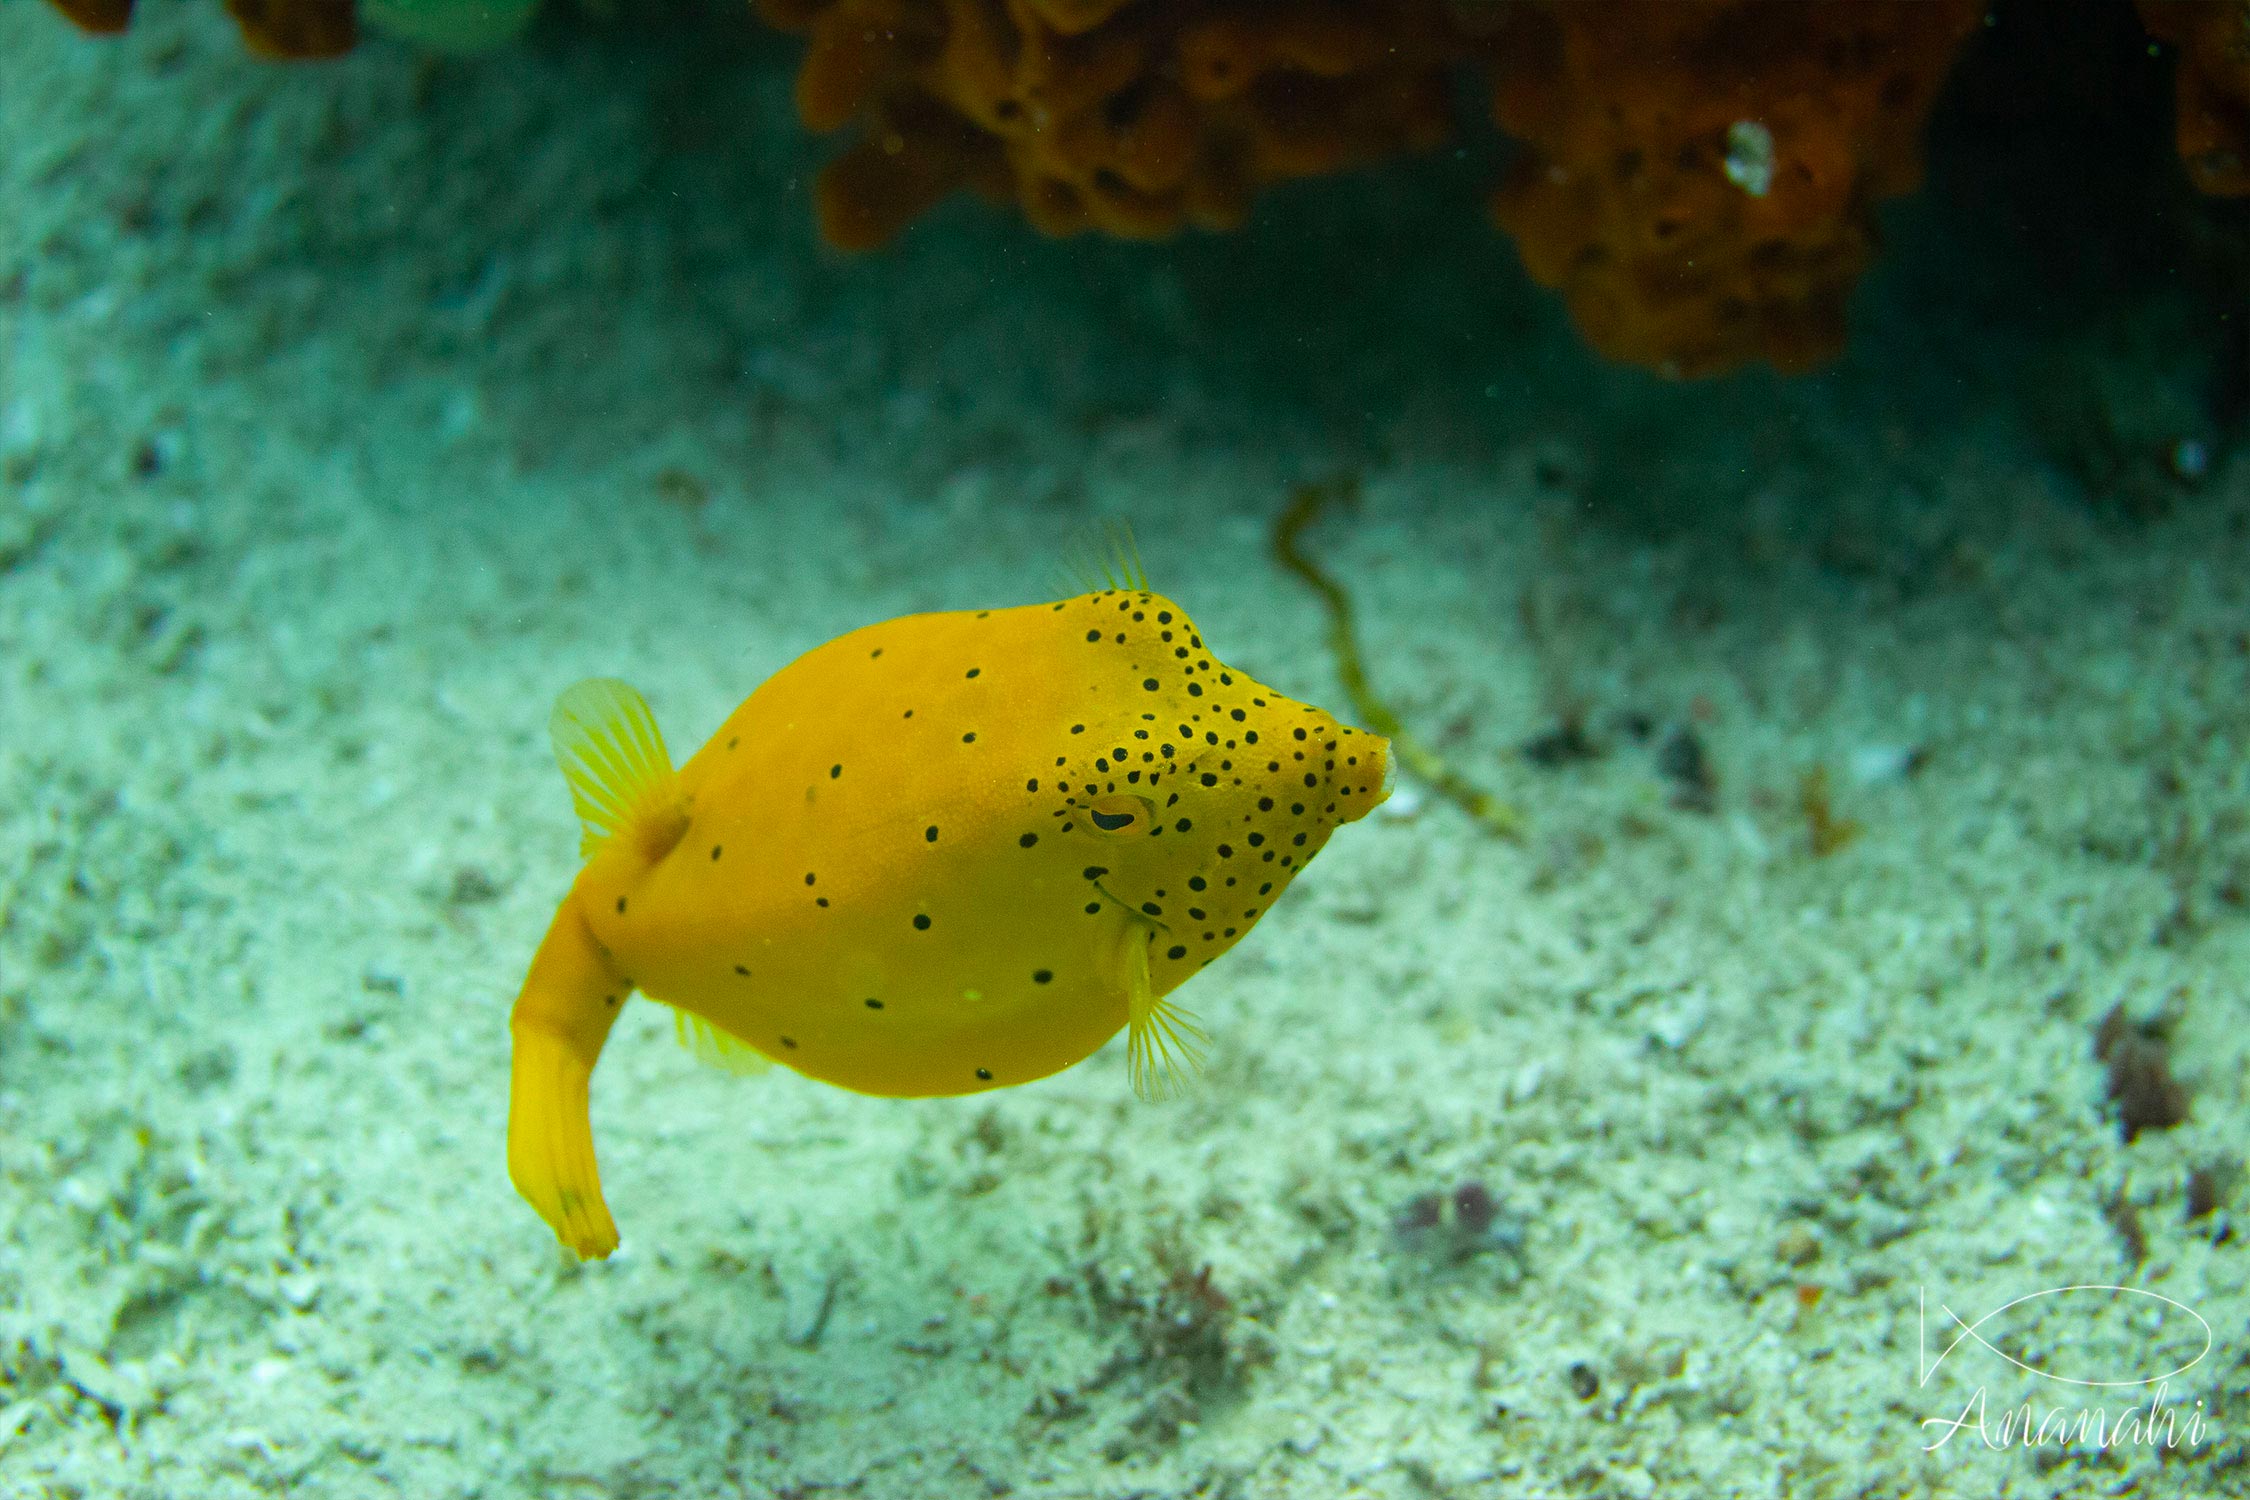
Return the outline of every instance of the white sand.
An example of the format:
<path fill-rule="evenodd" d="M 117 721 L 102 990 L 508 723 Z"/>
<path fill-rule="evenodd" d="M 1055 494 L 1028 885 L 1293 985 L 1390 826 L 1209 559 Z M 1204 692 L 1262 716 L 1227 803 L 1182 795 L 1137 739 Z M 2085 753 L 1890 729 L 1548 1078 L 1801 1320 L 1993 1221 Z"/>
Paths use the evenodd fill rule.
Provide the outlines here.
<path fill-rule="evenodd" d="M 486 64 L 429 65 L 386 45 L 324 69 L 247 62 L 218 5 L 160 5 L 120 44 L 80 40 L 41 5 L 8 0 L 0 24 L 0 1490 L 12 1496 L 2072 1496 L 2243 1494 L 2250 1413 L 2250 1233 L 2184 1217 L 2183 1181 L 2250 1140 L 2250 648 L 2250 475 L 2227 463 L 2167 521 L 2110 523 L 2040 461 L 1999 388 L 1901 395 L 1944 339 L 1877 294 L 1855 360 L 1829 381 L 1681 389 L 1593 366 L 1475 215 L 1479 161 L 1285 200 L 1254 235 L 1159 250 L 1041 243 L 996 215 L 949 210 L 890 255 L 842 263 L 812 245 L 783 43 L 607 52 L 578 27 Z M 1349 828 L 1242 949 L 1184 993 L 1220 1043 L 1198 1096 L 1157 1109 L 1130 1098 L 1120 1046 L 1045 1084 L 970 1100 L 905 1103 L 700 1071 L 639 1004 L 597 1075 L 596 1129 L 625 1252 L 580 1271 L 508 1188 L 501 1157 L 509 999 L 571 868 L 575 836 L 542 731 L 553 692 L 595 670 L 642 685 L 682 751 L 795 652 L 879 616 L 1040 598 L 1086 516 L 1130 516 L 1151 569 L 1228 659 L 1291 693 L 1343 708 L 1315 604 L 1266 558 L 1265 528 L 1300 477 L 1361 473 L 1367 507 L 1312 539 L 1359 596 L 1372 669 L 1414 722 L 1527 809 L 1525 844 L 1491 842 L 1445 805 Z M 1923 1449 L 1968 1399 L 2123 1409 L 2148 1393 L 2037 1382 L 1971 1345 L 1917 1386 L 1917 1296 L 1974 1315 L 2043 1288 L 2113 1281 L 2163 1294 L 2208 1319 L 2216 1346 L 2169 1386 L 2181 1451 Z M 2173 1010 L 2194 1120 L 2126 1146 L 2103 1114 L 2092 1026 L 2116 1002 Z M 2058 1374 L 2152 1376 L 2182 1338 L 2079 1295 L 2025 1308 L 2005 1341 Z M 1487 1183 L 1520 1245 L 1459 1260 L 1392 1227 L 1412 1198 Z M 1680 812 L 1621 713 L 1697 723 L 1720 779 L 1716 815 Z M 1611 754 L 1547 772 L 1508 752 L 1575 704 Z M 1815 860 L 1796 790 L 1815 765 L 1865 836 Z M 1184 1329 L 1182 1284 L 1206 1263 L 1226 1310 Z M 2147 1256 L 2135 1264 L 2104 1209 L 2136 1204 Z M 1928 752 L 1919 776 L 1856 780 L 1906 746 Z"/>

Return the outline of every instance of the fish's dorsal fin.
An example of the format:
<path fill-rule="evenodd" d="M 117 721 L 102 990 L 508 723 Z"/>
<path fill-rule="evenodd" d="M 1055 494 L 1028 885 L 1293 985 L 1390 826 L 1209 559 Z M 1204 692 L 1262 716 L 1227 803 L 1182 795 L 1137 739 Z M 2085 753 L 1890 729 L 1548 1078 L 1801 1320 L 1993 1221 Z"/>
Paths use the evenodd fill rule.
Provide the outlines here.
<path fill-rule="evenodd" d="M 729 1073 L 744 1076 L 762 1074 L 773 1066 L 771 1061 L 749 1044 L 722 1030 L 706 1019 L 683 1010 L 674 1010 L 675 1029 L 679 1042 L 700 1062 Z"/>
<path fill-rule="evenodd" d="M 1210 1038 L 1191 1014 L 1154 994 L 1148 963 L 1148 951 L 1155 929 L 1137 921 L 1129 927 L 1125 940 L 1125 962 L 1128 997 L 1128 1071 L 1134 1093 L 1146 1102 L 1163 1101 L 1183 1095 L 1204 1067 Z"/>
<path fill-rule="evenodd" d="M 1128 521 L 1115 518 L 1083 527 L 1065 547 L 1062 557 L 1062 588 L 1078 593 L 1092 593 L 1110 589 L 1147 593 L 1151 587 Z"/>
<path fill-rule="evenodd" d="M 629 838 L 651 862 L 667 854 L 685 831 L 687 817 L 678 779 L 658 726 L 644 698 L 628 684 L 616 678 L 590 678 L 576 683 L 559 696 L 550 717 L 549 732 L 556 759 L 568 783 L 582 828 L 581 855 L 588 858 L 620 838 Z"/>

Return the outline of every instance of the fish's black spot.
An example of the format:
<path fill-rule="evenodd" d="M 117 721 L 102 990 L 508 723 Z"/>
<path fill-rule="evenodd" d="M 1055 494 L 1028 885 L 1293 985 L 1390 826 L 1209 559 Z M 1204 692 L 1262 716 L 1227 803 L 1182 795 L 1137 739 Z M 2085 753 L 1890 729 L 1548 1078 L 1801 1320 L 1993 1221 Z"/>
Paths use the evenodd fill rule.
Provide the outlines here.
<path fill-rule="evenodd" d="M 1206 787 L 1216 786 L 1218 778 L 1214 773 L 1204 773 L 1200 778 L 1201 784 Z"/>
<path fill-rule="evenodd" d="M 1305 844 L 1307 835 L 1301 831 L 1294 836 L 1293 841 L 1294 846 L 1301 846 Z"/>
<path fill-rule="evenodd" d="M 883 653 L 883 648 L 878 647 L 873 649 L 870 654 L 870 659 L 879 658 Z"/>
<path fill-rule="evenodd" d="M 1038 842 L 1038 834 L 1026 832 L 1019 839 L 1019 847 L 1030 848 Z"/>
<path fill-rule="evenodd" d="M 816 875 L 812 872 L 807 872 L 804 878 L 804 883 L 808 886 L 814 885 L 816 881 Z"/>
<path fill-rule="evenodd" d="M 739 736 L 730 737 L 725 748 L 729 750 L 736 748 L 739 743 Z"/>
<path fill-rule="evenodd" d="M 1221 858 L 1231 858 L 1234 852 L 1231 846 L 1226 844 L 1221 844 L 1217 846 L 1216 851 Z"/>
<path fill-rule="evenodd" d="M 621 895 L 616 902 L 615 909 L 618 914 L 624 914 L 627 909 L 627 898 Z"/>
<path fill-rule="evenodd" d="M 1297 740 L 1302 741 L 1308 738 L 1306 730 L 1300 727 L 1293 731 L 1293 737 Z"/>
<path fill-rule="evenodd" d="M 1053 976 L 1052 971 L 1045 969 L 1034 970 L 1032 977 L 1035 983 L 1043 985 L 1051 982 Z"/>
<path fill-rule="evenodd" d="M 1083 733 L 1086 727 L 1083 723 L 1072 725 L 1070 732 L 1075 735 Z M 1062 763 L 1058 760 L 1058 764 Z"/>
<path fill-rule="evenodd" d="M 1144 902 L 1141 908 L 1145 914 L 1152 916 L 1162 916 L 1162 908 L 1156 902 Z"/>
<path fill-rule="evenodd" d="M 938 834 L 938 829 L 934 824 L 925 828 L 925 841 L 933 843 L 937 840 Z"/>
<path fill-rule="evenodd" d="M 826 908 L 830 906 L 830 902 L 828 898 L 824 897 L 816 897 L 816 905 L 822 908 Z"/>
<path fill-rule="evenodd" d="M 1178 820 L 1175 826 L 1176 831 L 1184 833 L 1190 831 L 1192 827 L 1192 822 L 1188 819 L 1183 818 Z"/>
<path fill-rule="evenodd" d="M 711 860 L 716 861 L 721 857 L 723 846 L 714 845 L 711 852 Z"/>
<path fill-rule="evenodd" d="M 884 1008 L 883 1003 L 880 999 L 870 997 L 864 1000 L 865 1007 L 874 1010 L 880 1010 Z"/>
<path fill-rule="evenodd" d="M 975 1070 L 975 1076 L 982 1081 L 990 1081 L 993 1076 L 990 1070 L 986 1068 L 980 1067 Z"/>
<path fill-rule="evenodd" d="M 1027 783 L 1027 792 L 1036 793 L 1039 789 L 1039 784 L 1037 778 L 1032 778 Z"/>
<path fill-rule="evenodd" d="M 1167 950 L 1167 957 L 1174 960 L 1184 958 L 1187 950 L 1183 945 L 1174 945 Z"/>
<path fill-rule="evenodd" d="M 1202 696 L 1202 689 L 1200 684 L 1191 682 L 1188 687 L 1189 694 L 1192 696 Z"/>
<path fill-rule="evenodd" d="M 977 737 L 975 731 L 963 733 L 962 740 L 963 743 L 973 743 Z"/>
<path fill-rule="evenodd" d="M 1156 678 L 1151 677 L 1144 679 L 1142 685 L 1145 690 L 1154 692 L 1158 689 L 1159 684 Z"/>
<path fill-rule="evenodd" d="M 977 678 L 980 674 L 982 668 L 971 668 L 966 673 L 966 677 L 969 679 Z"/>
<path fill-rule="evenodd" d="M 604 1005 L 610 1008 L 614 1008 L 618 1005 L 619 1001 L 618 997 L 614 994 L 609 994 L 604 996 Z"/>
<path fill-rule="evenodd" d="M 911 719 L 914 715 L 914 710 L 910 708 L 905 711 L 902 718 Z"/>
<path fill-rule="evenodd" d="M 1271 811 L 1274 805 L 1271 797 L 1261 797 L 1257 805 L 1260 811 Z"/>
<path fill-rule="evenodd" d="M 1199 876 L 1191 876 L 1188 883 L 1191 890 L 1200 891 L 1206 889 L 1207 884 L 1203 877 Z"/>
<path fill-rule="evenodd" d="M 738 976 L 745 977 L 750 977 L 751 971 L 744 965 L 738 964 L 734 966 L 734 971 Z"/>
<path fill-rule="evenodd" d="M 1238 722 L 1246 720 L 1246 714 L 1244 710 L 1238 708 L 1231 710 L 1231 718 Z"/>
<path fill-rule="evenodd" d="M 787 1049 L 795 1049 L 798 1044 L 793 1038 L 786 1036 L 779 1037 L 780 1045 Z"/>
<path fill-rule="evenodd" d="M 1159 612 L 1157 619 L 1159 624 L 1167 624 L 1171 623 L 1173 617 L 1169 611 Z"/>
<path fill-rule="evenodd" d="M 832 765 L 829 775 L 832 779 L 840 778 L 842 767 L 840 763 Z"/>
<path fill-rule="evenodd" d="M 1099 914 L 1102 909 L 1101 903 L 1098 901 L 1088 903 L 1084 909 L 1085 913 L 1091 915 Z"/>
<path fill-rule="evenodd" d="M 1086 867 L 1082 873 L 1083 878 L 1090 881 L 1098 879 L 1109 873 L 1107 868 L 1096 865 Z"/>
<path fill-rule="evenodd" d="M 918 930 L 928 930 L 931 924 L 931 918 L 926 914 L 916 914 L 913 919 L 913 925 Z"/>
<path fill-rule="evenodd" d="M 1261 846 L 1265 841 L 1262 833 L 1252 832 L 1248 837 L 1247 842 L 1253 847 Z"/>
<path fill-rule="evenodd" d="M 1098 628 L 1088 630 L 1085 639 L 1090 643 L 1098 643 L 1101 639 L 1102 633 Z"/>

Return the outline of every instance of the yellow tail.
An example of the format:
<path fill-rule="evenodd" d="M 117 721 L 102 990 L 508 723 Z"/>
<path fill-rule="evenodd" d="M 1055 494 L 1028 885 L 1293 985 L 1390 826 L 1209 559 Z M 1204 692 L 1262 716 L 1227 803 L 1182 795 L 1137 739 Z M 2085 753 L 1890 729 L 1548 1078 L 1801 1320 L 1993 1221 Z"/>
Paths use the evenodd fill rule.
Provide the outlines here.
<path fill-rule="evenodd" d="M 605 1258 L 618 1244 L 616 1228 L 602 1196 L 588 1113 L 590 1074 L 628 991 L 624 980 L 615 974 L 586 926 L 575 889 L 562 904 L 536 955 L 512 1014 L 513 1061 L 508 1132 L 508 1167 L 514 1185 L 566 1245 L 583 1258 Z"/>

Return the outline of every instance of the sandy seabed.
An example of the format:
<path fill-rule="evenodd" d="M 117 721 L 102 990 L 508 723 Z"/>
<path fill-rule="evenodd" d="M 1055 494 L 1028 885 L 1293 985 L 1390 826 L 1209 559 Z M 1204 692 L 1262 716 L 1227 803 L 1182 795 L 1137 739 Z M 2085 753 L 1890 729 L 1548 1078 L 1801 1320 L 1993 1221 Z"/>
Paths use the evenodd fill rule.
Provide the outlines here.
<path fill-rule="evenodd" d="M 888 255 L 843 262 L 813 244 L 785 45 L 737 27 L 628 45 L 579 22 L 484 62 L 432 62 L 383 43 L 317 70 L 246 61 L 218 5 L 159 6 L 119 43 L 80 39 L 43 6 L 5 0 L 0 40 L 0 1490 L 11 1496 L 2000 1496 L 2223 1495 L 2250 1486 L 2250 1245 L 2235 1168 L 2250 1136 L 2250 473 L 2226 459 L 2163 517 L 2120 516 L 2044 463 L 2005 390 L 1901 274 L 1869 288 L 1861 343 L 1832 376 L 1683 388 L 1595 366 L 1474 213 L 1475 160 L 1288 196 L 1236 241 L 1049 245 L 981 208 L 948 209 Z M 509 1189 L 502 1160 L 509 999 L 574 862 L 575 835 L 543 731 L 554 692 L 589 672 L 638 683 L 683 752 L 794 654 L 873 618 L 1048 597 L 1064 545 L 1091 517 L 1129 517 L 1150 570 L 1227 660 L 1306 700 L 1344 708 L 1318 605 L 1267 554 L 1268 527 L 1297 484 L 1347 472 L 1364 494 L 1310 543 L 1355 593 L 1374 676 L 1443 752 L 1525 810 L 1512 844 L 1425 795 L 1345 830 L 1252 939 L 1184 993 L 1217 1038 L 1212 1070 L 1184 1103 L 1136 1103 L 1118 1046 L 1046 1083 L 971 1099 L 903 1103 L 699 1069 L 651 1003 L 631 1009 L 596 1080 L 596 1130 L 624 1252 L 579 1269 Z M 2193 1118 L 2122 1142 L 2092 1038 L 2115 1005 L 2166 1024 Z M 2004 1410 L 2141 1412 L 2169 1411 L 2171 1441 L 1998 1446 Z M 1946 1322 L 2082 1283 L 2155 1293 L 2034 1297 L 1981 1331 L 2048 1374 L 2168 1385 L 2078 1387 L 2008 1366 Z M 1805 794 L 1816 770 L 1858 836 L 1817 854 Z M 1707 752 L 1714 805 L 1681 806 L 1681 729 Z M 1595 756 L 1547 766 L 1518 747 L 1580 722 Z"/>

